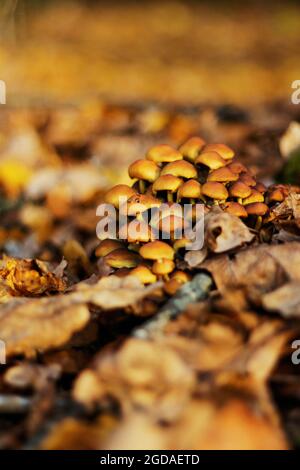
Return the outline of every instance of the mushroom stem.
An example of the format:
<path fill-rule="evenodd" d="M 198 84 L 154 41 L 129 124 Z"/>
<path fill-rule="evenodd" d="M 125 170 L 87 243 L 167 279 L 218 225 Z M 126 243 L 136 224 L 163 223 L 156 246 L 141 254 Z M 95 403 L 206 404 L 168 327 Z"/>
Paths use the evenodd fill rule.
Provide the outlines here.
<path fill-rule="evenodd" d="M 258 216 L 256 222 L 255 226 L 255 230 L 260 230 L 260 229 L 262 225 L 262 216 Z"/>
<path fill-rule="evenodd" d="M 173 193 L 169 191 L 167 193 L 167 200 L 169 203 L 173 203 Z"/>
<path fill-rule="evenodd" d="M 145 182 L 144 180 L 139 180 L 139 190 L 141 194 L 144 194 L 146 189 Z"/>

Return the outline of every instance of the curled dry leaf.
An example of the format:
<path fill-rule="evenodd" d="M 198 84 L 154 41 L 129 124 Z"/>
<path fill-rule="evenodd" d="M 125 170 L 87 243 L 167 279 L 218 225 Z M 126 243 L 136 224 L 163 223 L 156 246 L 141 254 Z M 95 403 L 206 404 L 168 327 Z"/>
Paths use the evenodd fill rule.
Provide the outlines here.
<path fill-rule="evenodd" d="M 254 234 L 252 234 L 247 226 L 237 217 L 221 210 L 220 208 L 216 207 L 205 215 L 204 234 L 204 247 L 200 250 L 190 251 L 185 254 L 185 260 L 191 268 L 195 268 L 201 265 L 204 260 L 210 252 L 215 253 L 222 253 L 233 249 L 250 242 L 254 239 Z"/>
<path fill-rule="evenodd" d="M 222 253 L 250 242 L 253 240 L 254 236 L 246 225 L 237 217 L 222 211 L 218 208 L 216 208 L 206 215 L 205 220 L 205 240 L 210 250 L 215 253 Z"/>
<path fill-rule="evenodd" d="M 47 263 L 39 260 L 22 260 L 6 257 L 3 259 L 3 265 L 0 271 L 0 279 L 2 279 L 8 287 L 12 295 L 17 296 L 36 296 L 47 293 L 62 292 L 66 289 L 66 285 L 61 276 L 62 272 L 60 270 L 56 273 L 51 271 Z"/>
<path fill-rule="evenodd" d="M 279 245 L 269 245 L 265 244 L 245 249 L 236 254 L 233 258 L 224 255 L 207 260 L 203 263 L 202 267 L 210 272 L 213 276 L 215 282 L 221 294 L 226 295 L 227 289 L 242 289 L 248 302 L 261 306 L 263 304 L 267 309 L 271 304 L 271 296 L 265 298 L 264 296 L 274 291 L 280 287 L 292 281 L 299 282 L 300 278 L 299 264 L 300 262 L 300 242 L 291 242 Z M 283 294 L 287 291 L 284 290 L 278 294 Z"/>
<path fill-rule="evenodd" d="M 276 206 L 271 210 L 268 218 L 277 229 L 300 236 L 300 194 L 295 191 L 291 190 L 288 196 L 284 200 L 283 202 Z"/>

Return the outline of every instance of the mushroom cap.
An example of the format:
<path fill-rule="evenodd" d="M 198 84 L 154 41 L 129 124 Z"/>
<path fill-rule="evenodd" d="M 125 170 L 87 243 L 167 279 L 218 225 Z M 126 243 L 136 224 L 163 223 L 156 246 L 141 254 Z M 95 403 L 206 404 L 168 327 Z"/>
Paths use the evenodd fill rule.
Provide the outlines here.
<path fill-rule="evenodd" d="M 107 204 L 112 204 L 114 207 L 119 208 L 120 200 L 121 197 L 126 199 L 127 200 L 136 194 L 136 191 L 132 188 L 127 185 L 123 184 L 120 184 L 115 186 L 105 193 L 104 200 Z"/>
<path fill-rule="evenodd" d="M 162 217 L 159 222 L 159 229 L 164 232 L 171 233 L 173 233 L 179 230 L 183 231 L 185 227 L 186 223 L 184 218 L 176 216 L 171 214 L 172 215 L 167 215 Z"/>
<path fill-rule="evenodd" d="M 178 151 L 169 145 L 163 144 L 152 147 L 149 151 L 146 156 L 147 159 L 157 163 L 167 163 L 172 162 L 183 159 L 183 155 Z"/>
<path fill-rule="evenodd" d="M 263 194 L 258 191 L 254 189 L 252 189 L 251 194 L 247 197 L 243 199 L 243 203 L 244 205 L 257 202 L 264 202 L 264 198 Z"/>
<path fill-rule="evenodd" d="M 204 151 L 206 152 L 202 152 L 195 160 L 196 165 L 197 164 L 201 164 L 207 166 L 209 169 L 214 170 L 224 167 L 226 165 L 226 161 L 216 152 L 212 151 Z"/>
<path fill-rule="evenodd" d="M 284 194 L 281 188 L 276 187 L 268 191 L 268 200 L 271 202 L 282 202 L 284 199 Z"/>
<path fill-rule="evenodd" d="M 164 258 L 162 259 L 156 260 L 153 265 L 152 268 L 153 273 L 157 275 L 166 275 L 170 273 L 174 270 L 175 266 L 175 264 L 172 260 Z"/>
<path fill-rule="evenodd" d="M 208 176 L 207 179 L 208 182 L 228 182 L 235 181 L 238 179 L 238 175 L 226 167 L 224 167 L 211 171 Z"/>
<path fill-rule="evenodd" d="M 227 199 L 228 195 L 228 192 L 226 188 L 222 183 L 218 182 L 206 182 L 202 187 L 202 194 L 216 200 L 223 200 Z"/>
<path fill-rule="evenodd" d="M 103 257 L 115 250 L 123 247 L 123 245 L 121 241 L 114 239 L 104 239 L 106 240 L 102 240 L 98 246 L 95 251 L 95 255 L 98 257 Z"/>
<path fill-rule="evenodd" d="M 175 176 L 171 175 L 162 175 L 153 183 L 153 187 L 152 187 L 154 194 L 159 191 L 167 191 L 176 192 L 183 181 L 179 178 Z"/>
<path fill-rule="evenodd" d="M 190 240 L 185 237 L 183 237 L 174 241 L 173 248 L 175 251 L 176 252 L 181 249 L 186 247 L 187 245 L 191 244 L 191 240 Z"/>
<path fill-rule="evenodd" d="M 135 178 L 151 182 L 155 181 L 158 177 L 160 173 L 160 169 L 156 164 L 155 162 L 148 160 L 144 159 L 140 159 L 134 162 L 129 166 L 128 173 L 131 178 Z"/>
<path fill-rule="evenodd" d="M 241 181 L 238 180 L 231 185 L 229 189 L 229 194 L 231 197 L 244 198 L 250 196 L 252 190 L 251 189 L 251 188 Z"/>
<path fill-rule="evenodd" d="M 182 198 L 191 198 L 195 199 L 200 197 L 201 193 L 201 184 L 197 181 L 193 179 L 192 179 L 188 181 L 187 181 L 180 186 L 178 190 L 177 197 L 179 202 Z"/>
<path fill-rule="evenodd" d="M 263 183 L 259 182 L 257 182 L 254 188 L 255 189 L 261 193 L 263 194 L 265 193 L 267 189 L 265 185 Z"/>
<path fill-rule="evenodd" d="M 192 279 L 192 275 L 191 274 L 186 272 L 182 270 L 177 270 L 173 272 L 171 276 L 171 279 L 175 279 L 182 284 L 183 284 L 190 281 Z"/>
<path fill-rule="evenodd" d="M 201 138 L 196 136 L 192 137 L 180 146 L 179 150 L 186 160 L 189 160 L 190 162 L 194 162 L 199 153 L 205 145 L 205 141 Z"/>
<path fill-rule="evenodd" d="M 136 194 L 130 198 L 127 202 L 127 215 L 131 216 L 135 216 L 139 213 L 145 212 L 149 209 L 156 207 L 160 207 L 161 203 L 161 201 L 150 195 Z"/>
<path fill-rule="evenodd" d="M 184 160 L 180 160 L 182 161 L 178 161 L 172 162 L 168 164 L 162 169 L 161 174 L 162 175 L 171 175 L 179 177 L 188 178 L 186 179 L 192 178 L 196 178 L 197 176 L 197 171 L 195 167 L 190 163 Z"/>
<path fill-rule="evenodd" d="M 174 257 L 174 251 L 172 247 L 166 243 L 158 240 L 154 240 L 156 241 L 150 242 L 142 246 L 139 253 L 145 259 L 156 260 L 163 259 L 163 258 L 172 260 Z"/>
<path fill-rule="evenodd" d="M 172 296 L 182 287 L 183 283 L 177 280 L 178 279 L 171 278 L 171 279 L 164 283 L 164 284 L 163 288 L 167 295 Z"/>
<path fill-rule="evenodd" d="M 143 265 L 139 265 L 130 272 L 130 275 L 132 275 L 136 277 L 144 284 L 151 284 L 156 282 L 157 278 L 157 277 L 148 267 Z"/>
<path fill-rule="evenodd" d="M 251 187 L 256 185 L 256 181 L 249 172 L 243 172 L 239 174 L 239 180 L 246 184 L 247 186 L 251 186 Z"/>
<path fill-rule="evenodd" d="M 141 220 L 134 219 L 134 220 L 129 222 L 129 223 L 122 226 L 119 231 L 119 235 L 122 239 L 126 239 L 130 243 L 140 243 L 140 242 L 144 243 L 148 242 L 154 238 L 151 228 L 145 221 Z"/>
<path fill-rule="evenodd" d="M 204 151 L 212 151 L 216 152 L 221 155 L 222 158 L 226 160 L 231 160 L 234 156 L 234 152 L 231 148 L 224 144 L 208 144 L 204 147 Z"/>
<path fill-rule="evenodd" d="M 135 267 L 139 264 L 141 259 L 139 255 L 130 251 L 122 248 L 120 249 L 115 250 L 104 257 L 105 262 L 110 266 L 117 269 L 120 268 L 131 268 Z"/>
<path fill-rule="evenodd" d="M 240 174 L 242 172 L 247 172 L 247 168 L 241 162 L 237 161 L 232 161 L 226 166 L 234 173 Z"/>
<path fill-rule="evenodd" d="M 163 203 L 158 210 L 151 214 L 150 225 L 156 227 L 158 226 L 159 222 L 162 218 L 166 216 L 175 215 L 179 217 L 182 217 L 183 213 L 183 209 L 181 205 L 180 204 L 170 203 Z"/>
<path fill-rule="evenodd" d="M 225 206 L 225 212 L 227 212 L 232 215 L 243 218 L 248 216 L 248 214 L 244 206 L 240 204 L 237 202 L 227 202 Z"/>
<path fill-rule="evenodd" d="M 265 204 L 261 202 L 254 202 L 256 203 L 252 203 L 245 205 L 245 208 L 249 216 L 250 215 L 254 215 L 261 216 L 265 215 L 268 211 L 268 206 Z"/>

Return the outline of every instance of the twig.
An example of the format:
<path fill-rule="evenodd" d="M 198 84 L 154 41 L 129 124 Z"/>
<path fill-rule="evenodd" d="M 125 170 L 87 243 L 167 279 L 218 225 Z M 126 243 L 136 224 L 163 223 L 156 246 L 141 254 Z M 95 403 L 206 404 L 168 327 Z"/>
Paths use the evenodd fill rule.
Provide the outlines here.
<path fill-rule="evenodd" d="M 163 333 L 164 328 L 169 321 L 177 317 L 182 312 L 185 310 L 188 304 L 193 303 L 206 298 L 212 285 L 212 279 L 208 274 L 200 273 L 195 276 L 191 282 L 184 284 L 182 288 L 176 293 L 174 297 L 170 299 L 156 315 L 148 321 L 134 330 L 133 332 L 133 336 L 141 339 L 147 339 L 159 336 Z"/>

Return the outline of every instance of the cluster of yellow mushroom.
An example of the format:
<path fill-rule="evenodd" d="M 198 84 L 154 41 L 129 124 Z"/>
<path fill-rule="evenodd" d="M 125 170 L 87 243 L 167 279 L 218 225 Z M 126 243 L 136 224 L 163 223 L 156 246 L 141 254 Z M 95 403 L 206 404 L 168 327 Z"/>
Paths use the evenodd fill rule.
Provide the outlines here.
<path fill-rule="evenodd" d="M 197 203 L 202 203 L 208 212 L 212 206 L 217 205 L 223 210 L 242 219 L 253 228 L 260 228 L 263 218 L 269 210 L 265 197 L 270 201 L 281 201 L 284 196 L 282 188 L 275 187 L 267 196 L 266 187 L 257 181 L 248 169 L 234 158 L 234 151 L 225 144 L 207 144 L 201 137 L 192 137 L 177 149 L 167 145 L 158 145 L 150 149 L 144 159 L 140 159 L 130 164 L 128 172 L 133 181 L 133 186 L 119 184 L 106 193 L 105 202 L 112 205 L 119 211 L 120 198 L 126 200 L 128 223 L 118 228 L 119 240 L 102 240 L 96 252 L 97 256 L 101 256 L 110 267 L 118 270 L 120 275 L 130 272 L 139 278 L 146 285 L 162 279 L 166 282 L 165 287 L 168 293 L 174 293 L 182 284 L 190 279 L 190 274 L 176 269 L 175 261 L 188 241 L 183 237 L 179 239 L 173 236 L 177 228 L 182 225 L 182 213 L 158 212 L 157 218 L 151 219 L 151 224 L 142 216 L 147 210 L 175 203 L 182 205 L 188 203 L 193 209 Z M 171 232 L 168 240 L 163 237 L 163 223 L 167 218 Z M 139 227 L 132 237 L 129 228 L 132 224 Z M 157 236 L 153 238 L 153 230 Z"/>

